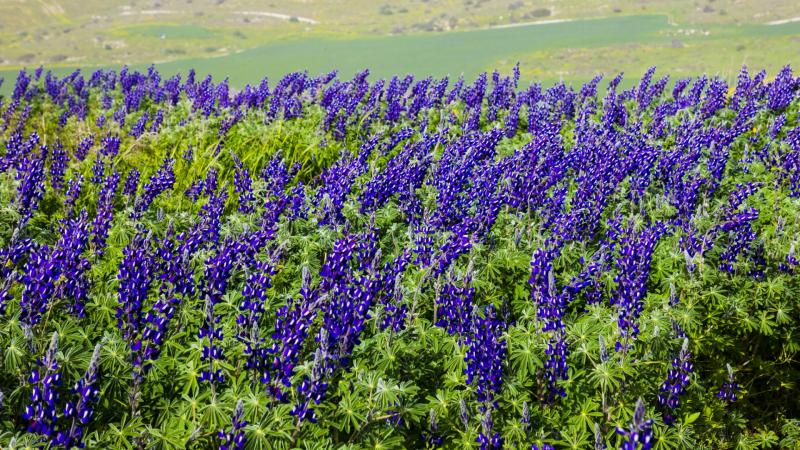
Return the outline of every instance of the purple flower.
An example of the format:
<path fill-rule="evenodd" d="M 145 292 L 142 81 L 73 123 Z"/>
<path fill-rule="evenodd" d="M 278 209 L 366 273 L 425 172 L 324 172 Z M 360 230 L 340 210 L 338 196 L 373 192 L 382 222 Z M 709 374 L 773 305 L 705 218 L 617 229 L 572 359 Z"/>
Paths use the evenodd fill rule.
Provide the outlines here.
<path fill-rule="evenodd" d="M 792 70 L 790 65 L 786 65 L 780 71 L 773 82 L 769 85 L 767 107 L 774 111 L 781 111 L 788 107 L 795 95 L 795 81 L 793 77 Z"/>
<path fill-rule="evenodd" d="M 218 436 L 221 441 L 219 448 L 219 450 L 242 450 L 247 442 L 243 428 L 248 424 L 244 419 L 244 409 L 242 400 L 238 400 L 231 418 L 231 427 L 230 431 L 219 430 Z"/>
<path fill-rule="evenodd" d="M 627 430 L 619 427 L 616 430 L 617 434 L 623 436 L 623 442 L 619 450 L 648 450 L 652 448 L 653 442 L 653 432 L 652 427 L 653 423 L 652 419 L 645 419 L 645 405 L 640 397 L 637 401 L 632 419 L 631 418 L 630 426 Z"/>
<path fill-rule="evenodd" d="M 47 154 L 44 146 L 38 155 L 30 153 L 21 162 L 17 174 L 17 179 L 21 181 L 18 187 L 15 204 L 21 217 L 20 222 L 21 227 L 30 219 L 44 195 L 45 188 L 44 183 L 45 174 L 44 167 L 44 160 Z M 35 141 L 38 142 L 38 136 Z"/>
<path fill-rule="evenodd" d="M 202 194 L 204 190 L 205 186 L 205 179 L 197 179 L 184 191 L 184 195 L 188 198 L 193 202 L 196 202 Z"/>
<path fill-rule="evenodd" d="M 49 256 L 56 277 L 53 294 L 55 298 L 67 300 L 71 312 L 81 318 L 84 313 L 84 304 L 87 298 L 90 284 L 87 274 L 90 267 L 89 261 L 83 256 L 87 247 L 89 235 L 89 225 L 87 213 L 84 209 L 75 219 L 64 219 L 60 228 L 61 235 Z"/>
<path fill-rule="evenodd" d="M 143 186 L 143 192 L 137 199 L 131 214 L 131 219 L 139 219 L 148 209 L 153 200 L 160 194 L 172 188 L 175 182 L 174 165 L 174 160 L 170 158 L 166 158 L 161 166 L 156 173 L 151 176 L 148 183 Z"/>
<path fill-rule="evenodd" d="M 234 189 L 239 195 L 239 204 L 238 211 L 246 214 L 250 213 L 254 210 L 252 204 L 255 199 L 252 189 L 252 180 L 249 171 L 235 155 L 232 154 L 236 168 L 234 176 Z"/>
<path fill-rule="evenodd" d="M 569 349 L 566 340 L 566 333 L 562 330 L 558 330 L 551 335 L 545 352 L 547 359 L 544 364 L 545 376 L 548 388 L 548 400 L 552 402 L 556 397 L 566 397 L 566 390 L 558 384 L 559 380 L 567 381 L 568 377 L 567 357 L 569 353 Z"/>
<path fill-rule="evenodd" d="M 316 404 L 320 404 L 327 389 L 328 385 L 325 378 L 329 371 L 325 368 L 325 361 L 329 356 L 326 348 L 320 345 L 314 353 L 314 359 L 312 365 L 311 375 L 304 377 L 297 389 L 298 394 L 301 399 L 291 410 L 290 414 L 297 417 L 298 423 L 308 421 L 312 423 L 316 423 L 316 416 L 314 410 L 309 406 L 312 401 Z M 323 329 L 320 335 L 320 342 L 324 343 L 326 340 L 325 330 Z"/>
<path fill-rule="evenodd" d="M 481 430 L 476 440 L 480 445 L 480 450 L 495 449 L 500 449 L 503 445 L 502 439 L 499 432 L 492 433 L 493 423 L 491 415 L 492 409 L 488 407 L 484 412 L 481 419 Z"/>
<path fill-rule="evenodd" d="M 470 286 L 471 282 L 471 273 L 468 271 L 461 280 L 453 280 L 446 282 L 442 288 L 437 290 L 438 294 L 434 302 L 435 312 L 435 324 L 445 329 L 450 335 L 465 335 L 470 329 L 473 307 L 473 298 L 475 290 Z"/>
<path fill-rule="evenodd" d="M 148 129 L 149 132 L 153 133 L 157 133 L 161 127 L 163 123 L 164 117 L 164 110 L 159 108 L 156 112 Z"/>
<path fill-rule="evenodd" d="M 383 310 L 382 319 L 380 325 L 381 330 L 391 329 L 394 333 L 405 329 L 406 323 L 407 306 L 402 303 L 403 297 L 401 286 L 402 276 L 403 272 L 410 261 L 410 253 L 407 249 L 391 263 L 387 263 L 383 272 L 381 287 L 381 302 L 383 305 Z"/>
<path fill-rule="evenodd" d="M 428 448 L 437 448 L 441 446 L 443 442 L 443 438 L 439 433 L 439 427 L 437 422 L 435 410 L 431 409 L 429 413 L 429 424 L 427 433 L 423 433 L 423 438 Z"/>
<path fill-rule="evenodd" d="M 779 116 L 775 117 L 769 127 L 768 135 L 772 139 L 776 139 L 781 130 L 786 123 L 787 119 L 785 114 L 780 114 Z"/>
<path fill-rule="evenodd" d="M 106 177 L 99 195 L 97 213 L 92 223 L 93 227 L 93 236 L 92 241 L 95 251 L 95 255 L 99 256 L 103 255 L 112 221 L 113 217 L 113 209 L 117 186 L 119 182 L 120 176 L 118 172 L 114 172 L 110 176 Z"/>
<path fill-rule="evenodd" d="M 63 189 L 64 177 L 69 159 L 69 157 L 64 149 L 62 144 L 57 140 L 53 147 L 51 159 L 52 158 L 50 169 L 50 180 L 52 188 L 58 191 Z"/>
<path fill-rule="evenodd" d="M 94 163 L 92 167 L 92 175 L 91 182 L 95 184 L 99 184 L 103 182 L 105 171 L 105 164 L 103 158 L 101 154 L 97 154 L 95 158 Z"/>
<path fill-rule="evenodd" d="M 25 266 L 25 270 L 22 278 L 23 290 L 20 302 L 21 311 L 20 316 L 20 321 L 31 326 L 37 324 L 40 320 L 42 315 L 46 312 L 50 302 L 55 293 L 55 284 L 58 278 L 58 269 L 55 262 L 51 257 L 50 246 L 42 245 L 36 251 L 32 251 L 29 259 Z"/>
<path fill-rule="evenodd" d="M 134 168 L 129 171 L 127 176 L 123 191 L 123 194 L 128 197 L 129 202 L 135 200 L 139 182 L 140 174 L 138 168 Z"/>
<path fill-rule="evenodd" d="M 101 145 L 101 153 L 105 156 L 111 158 L 115 157 L 119 152 L 121 141 L 119 137 L 114 135 L 109 134 L 102 138 Z"/>
<path fill-rule="evenodd" d="M 441 138 L 441 135 L 425 136 L 418 141 L 408 146 L 387 162 L 386 168 L 374 176 L 372 180 L 367 182 L 360 198 L 361 209 L 362 213 L 374 212 L 383 206 L 393 195 L 418 189 L 422 184 L 428 168 L 432 161 L 432 157 L 430 153 Z"/>
<path fill-rule="evenodd" d="M 128 135 L 134 138 L 139 138 L 146 130 L 146 125 L 150 118 L 150 114 L 146 111 L 145 111 L 131 128 Z"/>
<path fill-rule="evenodd" d="M 184 160 L 187 164 L 191 164 L 193 162 L 194 158 L 194 152 L 191 143 L 183 153 L 183 156 L 182 154 Z"/>
<path fill-rule="evenodd" d="M 733 369 L 730 364 L 726 364 L 727 369 L 728 373 L 728 378 L 722 385 L 717 395 L 717 397 L 729 403 L 737 402 L 738 398 L 737 393 L 741 389 L 739 385 L 735 379 L 735 374 Z"/>
<path fill-rule="evenodd" d="M 239 306 L 239 314 L 237 318 L 237 324 L 240 330 L 236 338 L 245 343 L 244 354 L 248 357 L 244 368 L 263 373 L 267 366 L 267 350 L 263 345 L 263 340 L 258 335 L 258 323 L 264 311 L 264 303 L 267 298 L 267 291 L 271 286 L 271 279 L 278 271 L 272 260 L 256 261 L 254 270 L 248 275 L 242 293 L 243 298 Z"/>
<path fill-rule="evenodd" d="M 144 319 L 145 301 L 148 297 L 153 273 L 153 258 L 149 236 L 137 233 L 123 251 L 123 256 L 117 276 L 119 281 L 118 294 L 118 305 L 116 313 L 117 325 L 124 339 L 133 352 L 142 346 L 139 336 L 143 329 Z"/>
<path fill-rule="evenodd" d="M 85 444 L 83 441 L 84 431 L 84 427 L 89 424 L 94 414 L 93 406 L 98 402 L 99 394 L 99 390 L 96 385 L 99 368 L 99 357 L 102 346 L 98 343 L 95 347 L 88 367 L 83 377 L 77 382 L 71 392 L 78 395 L 77 403 L 71 402 L 67 402 L 64 408 L 64 415 L 65 419 L 71 419 L 71 424 L 68 430 L 59 432 L 58 440 L 65 448 L 74 448 L 72 447 L 84 448 Z"/>
<path fill-rule="evenodd" d="M 210 195 L 217 191 L 218 185 L 218 172 L 216 168 L 211 168 L 206 172 L 206 177 L 203 184 L 204 186 L 204 195 Z"/>
<path fill-rule="evenodd" d="M 658 397 L 658 403 L 662 410 L 664 422 L 669 425 L 673 424 L 676 420 L 674 415 L 675 411 L 680 405 L 680 396 L 684 394 L 690 381 L 690 376 L 693 371 L 693 364 L 691 361 L 691 354 L 688 350 L 688 339 L 684 338 L 683 344 L 679 354 L 672 362 L 672 368 L 669 370 L 667 379 L 662 383 Z"/>
<path fill-rule="evenodd" d="M 332 253 L 327 257 L 320 274 L 322 278 L 319 289 L 329 297 L 321 308 L 323 323 L 316 337 L 319 344 L 316 352 L 311 376 L 306 376 L 298 389 L 298 398 L 303 399 L 292 409 L 292 415 L 297 416 L 299 421 L 315 420 L 315 413 L 309 406 L 309 399 L 319 405 L 327 389 L 327 379 L 335 373 L 337 369 L 346 368 L 350 363 L 350 355 L 353 349 L 359 342 L 369 316 L 369 311 L 381 290 L 382 281 L 375 275 L 379 253 L 376 243 L 378 231 L 371 227 L 368 231 L 358 235 L 348 235 L 336 241 Z"/>
<path fill-rule="evenodd" d="M 74 212 L 74 207 L 81 193 L 84 177 L 80 174 L 75 174 L 74 178 L 68 181 L 65 196 L 64 207 L 65 217 L 71 217 Z"/>
<path fill-rule="evenodd" d="M 651 260 L 657 243 L 662 235 L 666 233 L 667 229 L 662 223 L 656 223 L 637 232 L 630 228 L 621 238 L 619 249 L 619 254 L 615 262 L 619 271 L 615 279 L 617 286 L 612 304 L 616 305 L 618 312 L 618 325 L 621 336 L 616 345 L 617 350 L 623 350 L 628 348 L 629 342 L 637 337 L 639 330 L 637 320 L 644 306 L 643 300 L 646 292 Z"/>
<path fill-rule="evenodd" d="M 208 382 L 214 393 L 216 384 L 224 382 L 224 377 L 221 369 L 217 368 L 217 361 L 224 359 L 224 351 L 220 344 L 223 339 L 223 330 L 219 323 L 221 317 L 215 314 L 215 306 L 220 302 L 227 289 L 228 280 L 233 267 L 233 243 L 227 241 L 220 246 L 215 254 L 205 262 L 204 279 L 201 291 L 201 295 L 204 300 L 205 310 L 204 322 L 200 329 L 198 337 L 202 339 L 207 338 L 209 344 L 203 346 L 201 360 L 208 364 L 208 368 L 202 370 L 198 378 L 200 382 Z"/>
<path fill-rule="evenodd" d="M 281 383 L 286 389 L 291 386 L 290 380 L 295 366 L 300 358 L 300 350 L 305 341 L 312 322 L 317 315 L 316 307 L 320 301 L 318 291 L 311 287 L 311 275 L 305 266 L 302 271 L 302 282 L 299 300 L 290 299 L 286 305 L 278 309 L 272 338 L 274 343 L 269 352 L 274 355 L 270 370 L 262 378 L 262 382 L 271 383 L 269 390 L 274 397 L 284 401 L 286 394 L 277 383 Z"/>
<path fill-rule="evenodd" d="M 219 193 L 212 191 L 207 203 L 201 209 L 198 220 L 189 232 L 188 243 L 191 254 L 202 247 L 214 245 L 218 243 L 220 235 L 221 219 L 227 197 L 227 193 L 225 189 L 221 189 Z"/>
<path fill-rule="evenodd" d="M 494 307 L 490 305 L 486 307 L 482 316 L 473 313 L 471 328 L 465 337 L 465 343 L 467 347 L 465 358 L 467 364 L 465 371 L 467 384 L 472 384 L 475 380 L 477 399 L 488 410 L 495 406 L 494 401 L 495 396 L 499 391 L 502 384 L 503 370 L 503 364 L 506 357 L 507 349 L 506 341 L 503 337 L 507 325 L 498 317 Z"/>
<path fill-rule="evenodd" d="M 540 445 L 534 444 L 533 445 L 532 443 L 531 450 L 555 450 L 555 446 L 554 448 L 551 444 L 544 443 Z"/>
<path fill-rule="evenodd" d="M 795 250 L 795 243 L 793 242 L 790 246 L 789 252 L 785 258 L 785 262 L 781 262 L 778 266 L 781 271 L 791 274 L 795 273 L 796 268 L 800 265 L 800 260 L 797 258 Z"/>
<path fill-rule="evenodd" d="M 39 434 L 53 446 L 57 446 L 57 412 L 59 401 L 58 387 L 61 383 L 61 375 L 58 371 L 58 363 L 56 357 L 58 342 L 58 334 L 54 332 L 47 350 L 43 358 L 38 362 L 39 368 L 33 368 L 27 382 L 32 386 L 31 403 L 26 406 L 22 417 L 28 422 L 28 432 Z"/>
<path fill-rule="evenodd" d="M 134 376 L 139 377 L 149 372 L 151 368 L 151 362 L 158 359 L 167 334 L 169 325 L 183 298 L 194 293 L 192 268 L 190 266 L 188 247 L 183 240 L 183 234 L 175 238 L 174 232 L 170 226 L 165 237 L 157 245 L 157 259 L 155 266 L 156 277 L 160 282 L 158 298 L 144 318 L 144 326 L 141 332 L 141 342 L 134 356 Z"/>
<path fill-rule="evenodd" d="M 715 77 L 711 82 L 705 94 L 704 100 L 700 108 L 700 118 L 705 119 L 712 117 L 715 112 L 725 107 L 728 91 L 728 87 L 724 80 Z"/>

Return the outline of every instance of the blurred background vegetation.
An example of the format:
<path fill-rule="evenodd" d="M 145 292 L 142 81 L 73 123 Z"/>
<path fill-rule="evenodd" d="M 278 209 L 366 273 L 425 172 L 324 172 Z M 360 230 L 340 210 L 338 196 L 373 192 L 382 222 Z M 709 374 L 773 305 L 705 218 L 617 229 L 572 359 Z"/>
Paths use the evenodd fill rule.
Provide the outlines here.
<path fill-rule="evenodd" d="M 154 63 L 167 73 L 193 68 L 220 78 L 228 77 L 234 86 L 257 82 L 264 76 L 276 77 L 290 71 L 307 69 L 313 73 L 338 68 L 345 77 L 368 66 L 376 77 L 411 72 L 420 75 L 464 75 L 470 78 L 483 71 L 497 68 L 507 70 L 520 61 L 523 78 L 548 83 L 560 81 L 583 82 L 600 72 L 608 74 L 624 71 L 630 83 L 653 64 L 676 77 L 707 73 L 733 80 L 743 63 L 754 69 L 766 68 L 771 75 L 788 62 L 800 67 L 800 2 L 788 0 L 624 0 L 620 1 L 582 0 L 547 1 L 535 0 L 1 0 L 0 5 L 0 76 L 13 77 L 20 68 L 44 65 L 64 73 L 78 68 L 118 67 L 124 64 L 142 68 Z"/>

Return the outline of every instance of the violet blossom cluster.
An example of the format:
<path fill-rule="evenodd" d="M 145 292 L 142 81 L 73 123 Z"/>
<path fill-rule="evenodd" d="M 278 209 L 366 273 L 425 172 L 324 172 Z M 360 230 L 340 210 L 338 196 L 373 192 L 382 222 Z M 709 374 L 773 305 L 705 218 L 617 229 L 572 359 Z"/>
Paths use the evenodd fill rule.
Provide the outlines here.
<path fill-rule="evenodd" d="M 149 207 L 155 198 L 160 194 L 172 188 L 175 182 L 174 163 L 174 159 L 166 158 L 163 163 L 156 173 L 151 176 L 148 182 L 144 184 L 142 194 L 138 197 L 131 213 L 131 218 L 136 219 L 140 218 Z"/>
<path fill-rule="evenodd" d="M 691 354 L 688 350 L 688 339 L 685 338 L 681 349 L 677 357 L 673 359 L 671 368 L 668 372 L 667 379 L 662 383 L 658 397 L 658 403 L 662 410 L 662 415 L 665 423 L 671 426 L 675 421 L 675 411 L 680 405 L 680 397 L 686 392 L 686 388 L 690 382 L 690 375 L 694 372 L 694 368 L 691 358 Z"/>
<path fill-rule="evenodd" d="M 225 378 L 221 370 L 218 366 L 218 361 L 224 360 L 224 351 L 221 345 L 223 338 L 223 330 L 219 323 L 221 317 L 215 313 L 215 306 L 220 302 L 227 289 L 230 274 L 233 268 L 232 259 L 234 247 L 232 242 L 226 241 L 219 246 L 216 253 L 208 259 L 205 264 L 203 283 L 201 289 L 201 297 L 204 303 L 204 321 L 197 337 L 207 340 L 202 349 L 201 360 L 206 363 L 206 368 L 202 369 L 198 377 L 199 382 L 210 384 L 213 393 L 216 385 L 224 382 Z"/>
<path fill-rule="evenodd" d="M 616 427 L 616 433 L 623 437 L 623 442 L 620 448 L 622 450 L 648 450 L 652 448 L 653 444 L 653 420 L 645 418 L 645 405 L 640 397 L 636 403 L 633 416 L 631 420 L 629 428 L 625 429 L 620 427 Z"/>
<path fill-rule="evenodd" d="M 738 399 L 738 393 L 741 389 L 740 385 L 736 382 L 734 369 L 729 364 L 726 364 L 727 372 L 728 373 L 727 380 L 723 382 L 723 383 L 717 394 L 717 397 L 729 403 L 735 403 Z"/>
<path fill-rule="evenodd" d="M 221 441 L 219 448 L 219 450 L 242 450 L 247 442 L 243 428 L 247 425 L 247 421 L 244 418 L 244 408 L 242 400 L 238 400 L 231 417 L 231 427 L 229 431 L 219 430 L 218 437 Z"/>

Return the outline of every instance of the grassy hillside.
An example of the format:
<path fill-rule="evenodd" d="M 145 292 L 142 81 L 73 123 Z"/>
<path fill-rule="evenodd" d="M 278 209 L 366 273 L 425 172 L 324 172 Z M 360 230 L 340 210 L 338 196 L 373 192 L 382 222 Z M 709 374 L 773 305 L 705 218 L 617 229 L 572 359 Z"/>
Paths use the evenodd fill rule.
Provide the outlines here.
<path fill-rule="evenodd" d="M 667 0 L 614 2 L 614 6 L 598 1 L 545 2 L 525 0 L 442 0 L 371 2 L 360 0 L 338 1 L 291 0 L 149 0 L 23 1 L 0 1 L 0 70 L 6 77 L 22 68 L 44 65 L 67 72 L 75 67 L 113 67 L 125 64 L 143 67 L 155 62 L 170 71 L 202 66 L 204 72 L 231 75 L 235 85 L 301 68 L 319 72 L 335 66 L 348 73 L 368 66 L 384 72 L 411 71 L 418 73 L 472 75 L 492 67 L 509 67 L 520 61 L 524 77 L 549 82 L 556 80 L 584 81 L 595 73 L 624 71 L 639 76 L 651 65 L 656 64 L 675 74 L 707 72 L 732 78 L 743 63 L 775 71 L 785 63 L 800 62 L 800 21 L 800 6 L 790 1 L 749 1 L 719 0 L 690 2 Z"/>

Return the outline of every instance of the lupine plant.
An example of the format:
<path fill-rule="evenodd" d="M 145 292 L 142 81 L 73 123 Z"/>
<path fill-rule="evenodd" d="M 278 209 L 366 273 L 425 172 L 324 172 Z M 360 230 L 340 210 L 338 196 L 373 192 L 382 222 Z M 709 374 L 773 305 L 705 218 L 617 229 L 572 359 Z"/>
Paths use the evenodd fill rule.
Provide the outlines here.
<path fill-rule="evenodd" d="M 733 86 L 720 77 L 671 78 L 652 67 L 639 79 L 618 74 L 598 75 L 581 86 L 538 84 L 522 79 L 520 71 L 483 73 L 473 80 L 399 75 L 377 80 L 366 70 L 353 74 L 299 72 L 242 86 L 193 72 L 166 76 L 154 68 L 76 71 L 61 77 L 43 68 L 21 72 L 0 104 L 0 407 L 0 448 L 326 448 L 725 449 L 796 448 L 800 444 L 798 298 L 800 179 L 800 79 L 788 65 L 774 75 L 742 68 Z"/>

